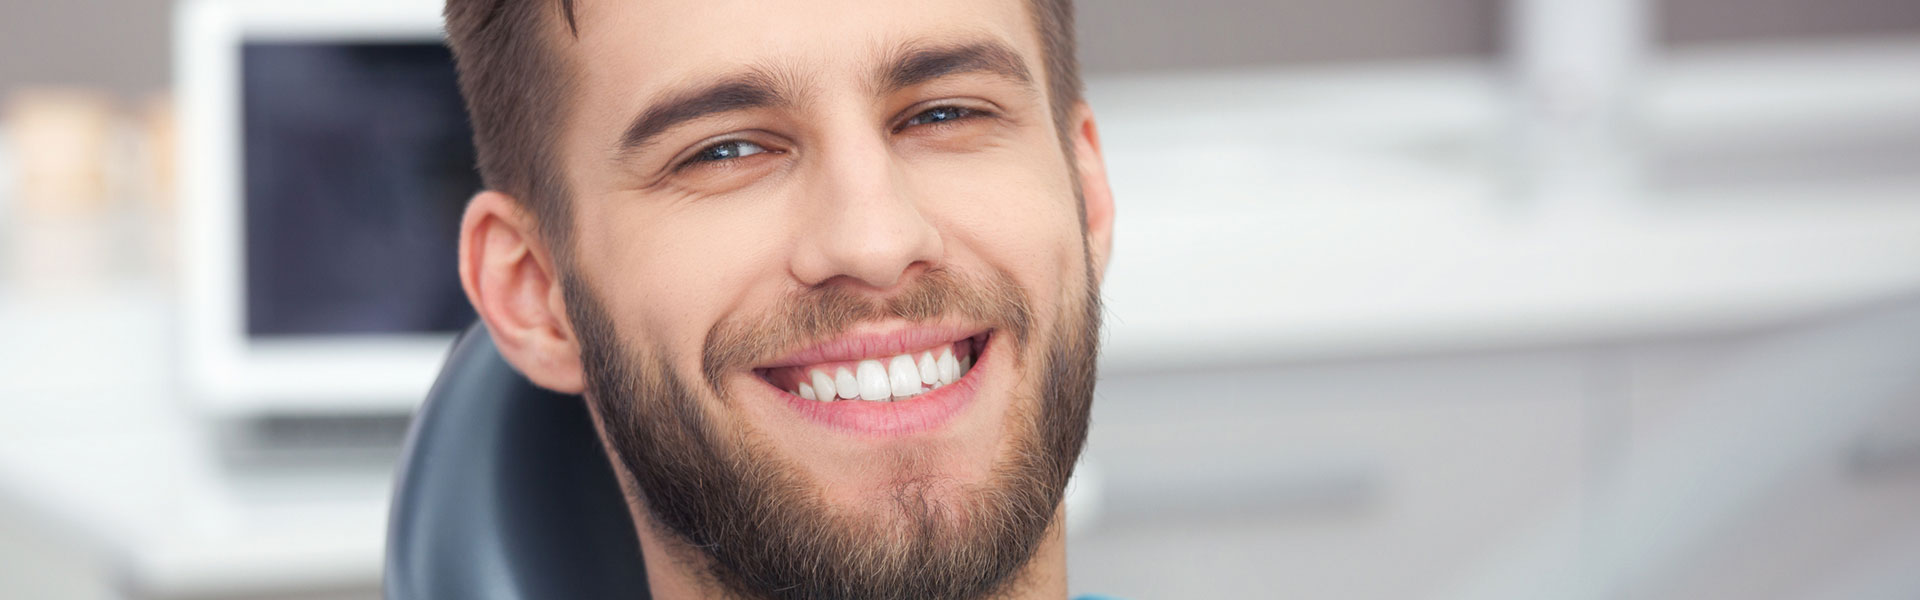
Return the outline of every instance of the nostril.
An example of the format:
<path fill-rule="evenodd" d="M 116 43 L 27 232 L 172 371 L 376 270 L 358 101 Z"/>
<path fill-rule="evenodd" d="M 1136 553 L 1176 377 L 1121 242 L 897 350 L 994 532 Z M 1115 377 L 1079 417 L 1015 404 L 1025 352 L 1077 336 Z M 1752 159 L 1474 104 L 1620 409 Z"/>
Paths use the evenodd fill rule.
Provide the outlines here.
<path fill-rule="evenodd" d="M 817 286 L 839 276 L 858 281 L 864 286 L 880 290 L 890 290 L 915 277 L 916 273 L 939 265 L 944 257 L 942 234 L 906 201 L 897 198 L 880 201 L 846 201 L 811 220 L 800 248 L 796 249 L 790 270 L 804 283 Z"/>

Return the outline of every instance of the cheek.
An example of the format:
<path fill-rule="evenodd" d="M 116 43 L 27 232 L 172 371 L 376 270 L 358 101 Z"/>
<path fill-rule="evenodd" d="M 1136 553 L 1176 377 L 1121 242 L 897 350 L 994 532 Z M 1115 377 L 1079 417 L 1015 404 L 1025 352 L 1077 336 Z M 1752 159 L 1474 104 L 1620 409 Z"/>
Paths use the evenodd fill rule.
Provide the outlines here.
<path fill-rule="evenodd" d="M 1034 294 L 1045 294 L 1080 275 L 1084 243 L 1066 162 L 1049 134 L 1046 140 L 1023 142 L 1021 152 L 976 154 L 912 167 L 913 181 L 925 212 L 946 238 L 948 259 L 955 262 L 980 261 L 988 267 L 1007 271 Z"/>
<path fill-rule="evenodd" d="M 624 339 L 636 344 L 670 349 L 684 374 L 698 373 L 699 351 L 712 324 L 738 309 L 757 288 L 779 283 L 779 232 L 771 230 L 782 220 L 740 216 L 734 207 L 712 204 L 685 203 L 661 208 L 662 200 L 617 193 L 598 198 L 577 211 L 579 257 Z"/>

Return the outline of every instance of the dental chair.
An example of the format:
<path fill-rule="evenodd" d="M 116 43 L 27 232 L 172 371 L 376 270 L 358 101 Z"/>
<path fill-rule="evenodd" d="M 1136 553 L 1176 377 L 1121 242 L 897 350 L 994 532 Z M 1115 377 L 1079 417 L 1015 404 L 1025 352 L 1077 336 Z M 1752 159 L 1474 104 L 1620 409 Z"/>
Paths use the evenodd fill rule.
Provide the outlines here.
<path fill-rule="evenodd" d="M 535 388 L 500 356 L 483 324 L 476 324 L 460 335 L 420 411 L 414 417 L 400 464 L 389 524 L 383 589 L 387 600 L 465 600 L 650 599 L 634 526 L 609 463 L 601 449 L 582 399 Z"/>

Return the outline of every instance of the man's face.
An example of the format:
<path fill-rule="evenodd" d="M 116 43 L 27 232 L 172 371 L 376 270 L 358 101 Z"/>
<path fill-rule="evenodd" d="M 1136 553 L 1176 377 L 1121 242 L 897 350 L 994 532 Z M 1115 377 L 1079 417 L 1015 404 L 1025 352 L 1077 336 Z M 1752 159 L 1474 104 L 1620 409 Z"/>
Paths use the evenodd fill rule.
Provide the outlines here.
<path fill-rule="evenodd" d="M 567 47 L 578 82 L 558 148 L 573 215 L 571 251 L 559 270 L 587 369 L 587 391 L 610 444 L 642 492 L 654 524 L 716 559 L 714 578 L 738 591 L 765 594 L 796 579 L 864 577 L 858 571 L 895 571 L 889 578 L 824 584 L 813 592 L 870 594 L 926 577 L 931 565 L 966 563 L 950 590 L 989 591 L 1010 573 L 992 560 L 1024 562 L 1053 515 L 1066 475 L 1083 439 L 1098 319 L 1095 273 L 1070 165 L 1048 106 L 1042 49 L 1026 1 L 860 2 L 592 1 L 579 6 L 578 40 Z"/>

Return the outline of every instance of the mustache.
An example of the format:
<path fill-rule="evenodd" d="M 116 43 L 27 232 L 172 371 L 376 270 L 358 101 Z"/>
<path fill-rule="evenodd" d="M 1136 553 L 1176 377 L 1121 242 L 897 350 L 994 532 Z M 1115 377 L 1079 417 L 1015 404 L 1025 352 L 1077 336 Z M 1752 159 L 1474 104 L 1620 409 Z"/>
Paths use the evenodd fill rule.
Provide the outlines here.
<path fill-rule="evenodd" d="M 717 393 L 724 374 L 768 362 L 803 345 L 837 336 L 859 323 L 890 318 L 922 323 L 945 317 L 961 317 L 1012 335 L 1024 348 L 1032 326 L 1032 309 L 1027 295 L 1006 270 L 997 269 L 986 275 L 965 274 L 946 268 L 936 268 L 924 272 L 899 293 L 882 299 L 840 284 L 814 286 L 783 299 L 777 307 L 763 315 L 728 318 L 709 330 L 702 347 L 702 375 Z"/>

